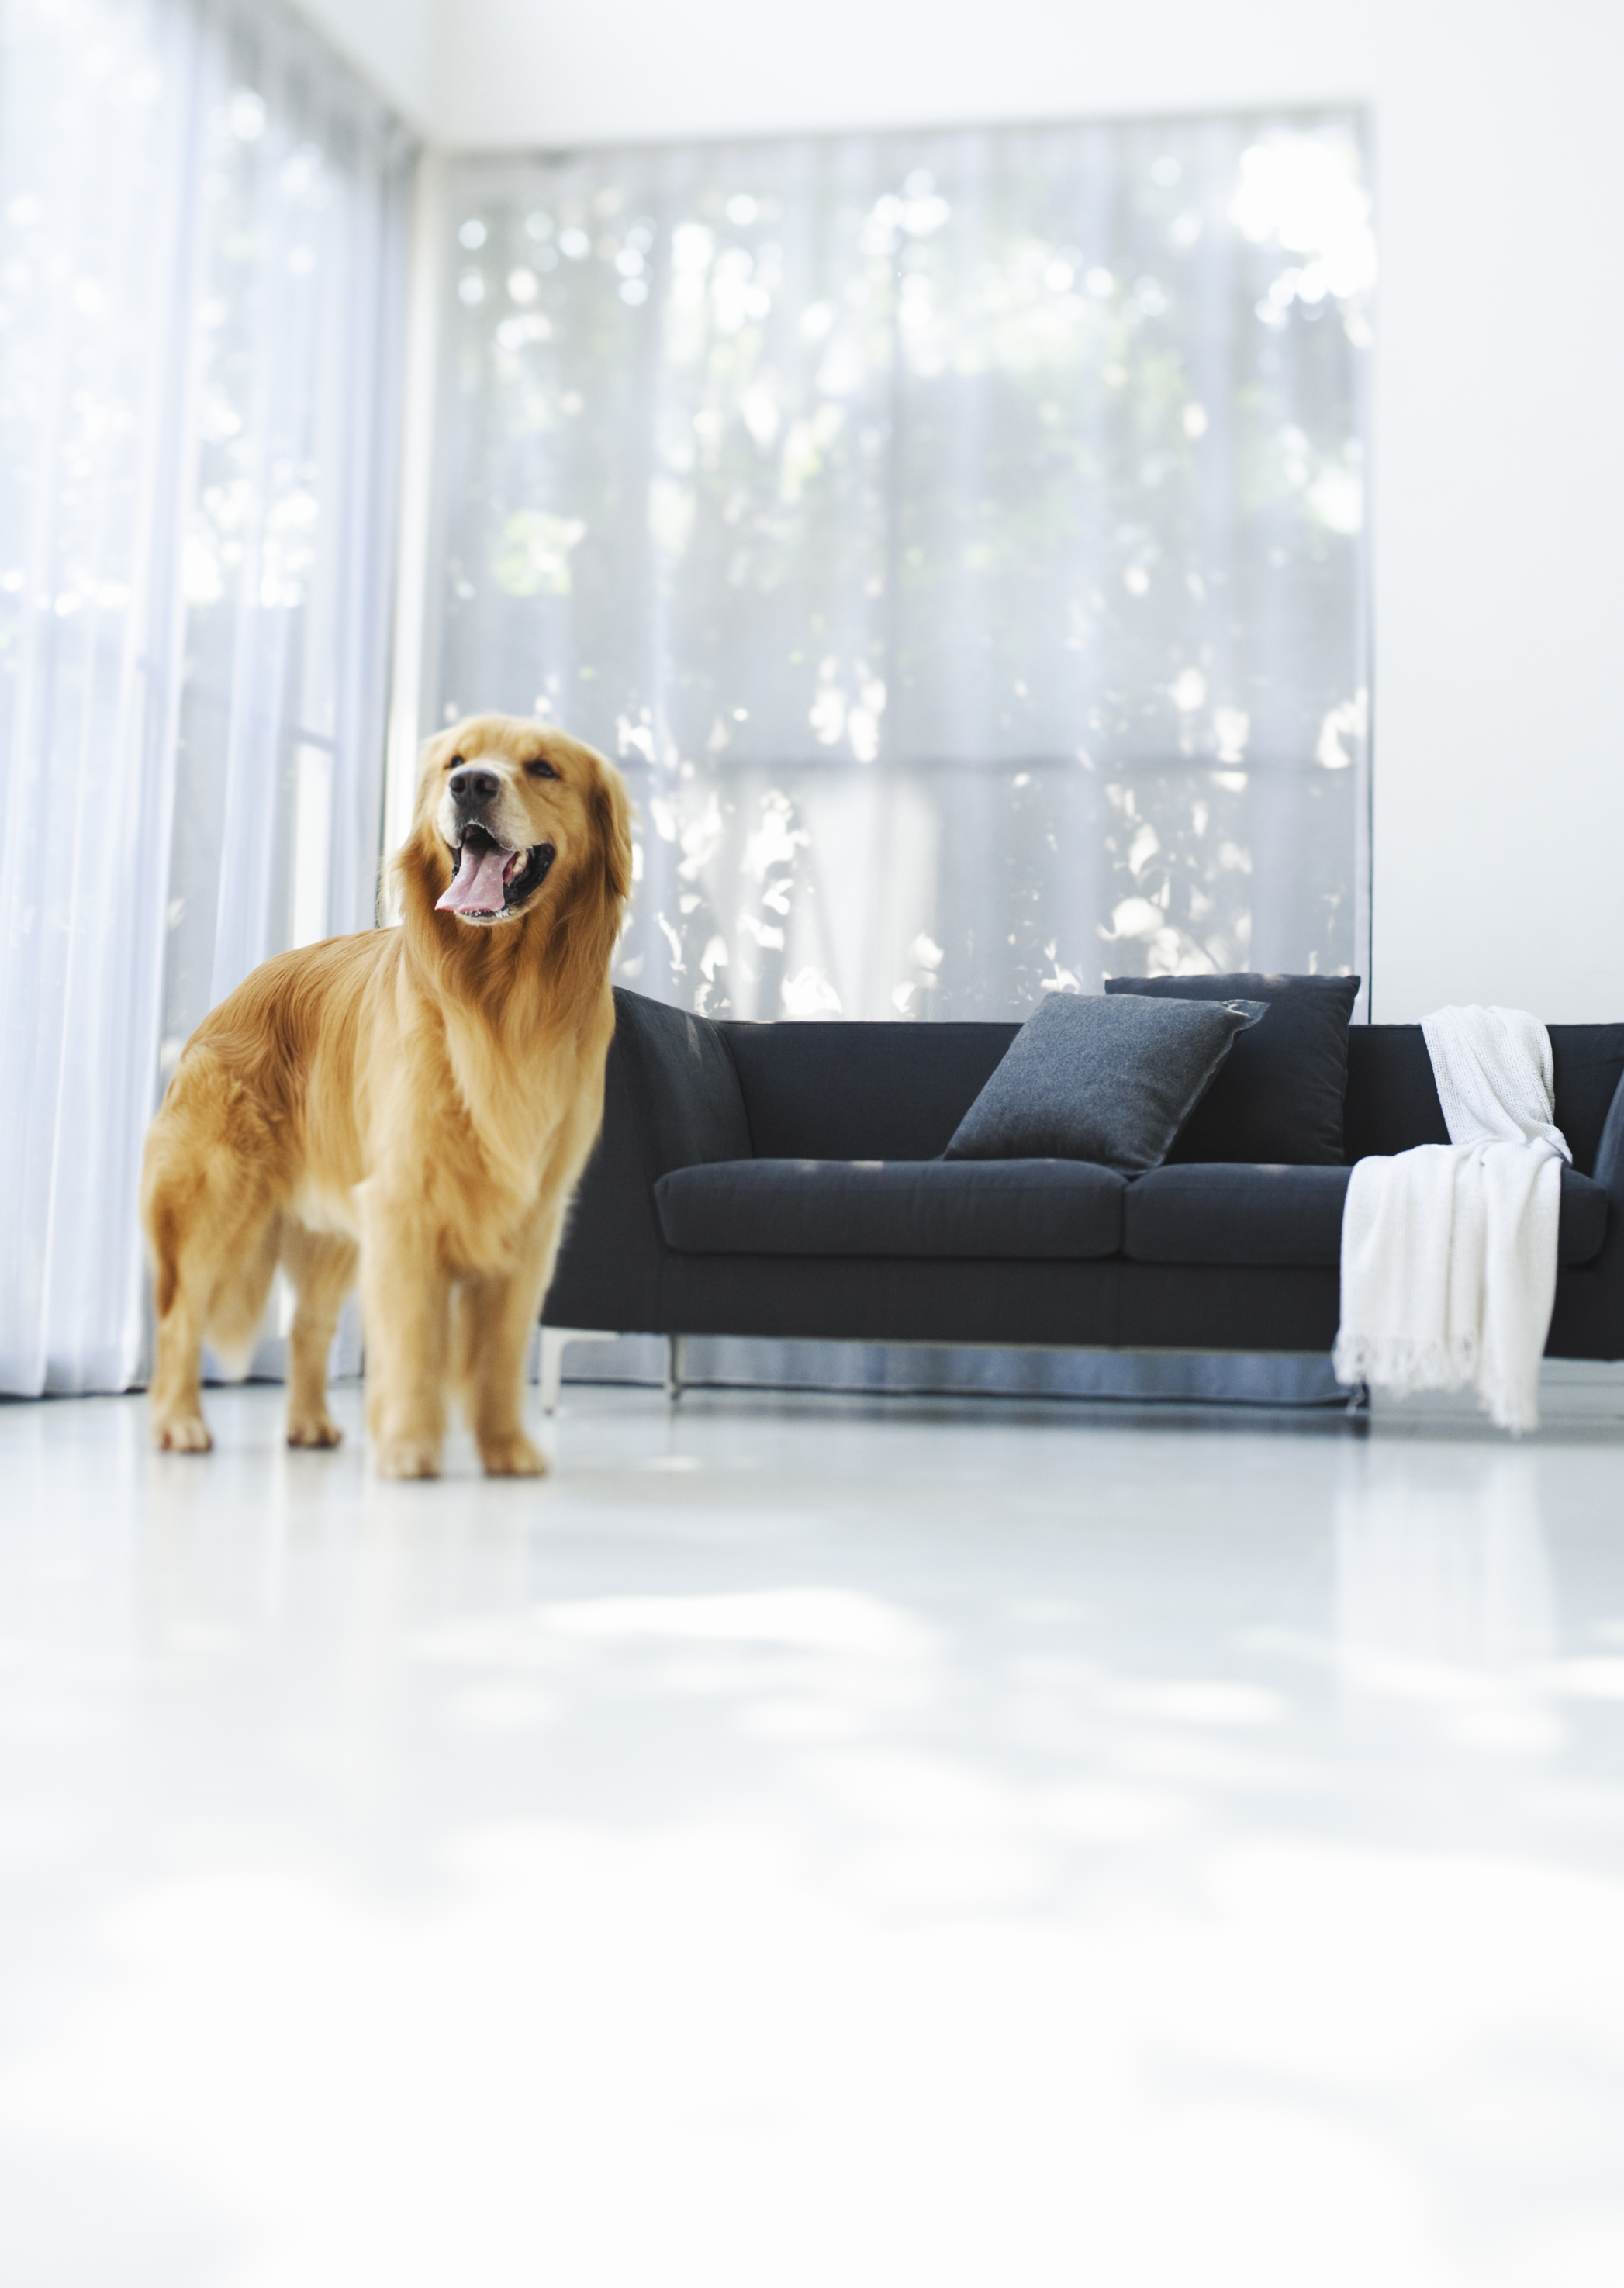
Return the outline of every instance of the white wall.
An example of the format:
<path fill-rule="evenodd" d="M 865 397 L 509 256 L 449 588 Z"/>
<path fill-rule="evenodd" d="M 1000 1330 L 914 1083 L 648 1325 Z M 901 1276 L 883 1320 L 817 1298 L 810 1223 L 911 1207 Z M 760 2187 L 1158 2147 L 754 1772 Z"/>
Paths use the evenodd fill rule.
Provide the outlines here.
<path fill-rule="evenodd" d="M 323 32 L 329 40 L 417 131 L 439 133 L 440 89 L 437 75 L 441 41 L 441 0 L 293 0 L 298 12 Z"/>
<path fill-rule="evenodd" d="M 825 0 L 802 10 L 745 0 L 599 0 L 590 8 L 536 5 L 536 0 L 442 0 L 422 115 L 444 143 L 488 148 L 856 125 L 1130 113 L 1352 99 L 1372 105 L 1378 131 L 1382 260 L 1374 500 L 1376 551 L 1374 1014 L 1405 1020 L 1451 998 L 1513 1002 L 1555 1021 L 1624 1016 L 1624 307 L 1617 230 L 1624 211 L 1624 10 L 1616 0 Z M 306 0 L 365 62 L 363 35 L 398 50 L 401 10 L 368 0 Z"/>

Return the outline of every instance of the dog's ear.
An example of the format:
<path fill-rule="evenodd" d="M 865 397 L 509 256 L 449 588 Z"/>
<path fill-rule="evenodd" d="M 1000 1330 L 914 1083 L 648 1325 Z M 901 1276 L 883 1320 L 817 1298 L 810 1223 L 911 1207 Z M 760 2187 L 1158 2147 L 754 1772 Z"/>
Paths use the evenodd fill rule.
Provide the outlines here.
<path fill-rule="evenodd" d="M 390 873 L 399 907 L 403 914 L 431 913 L 453 877 L 449 857 L 432 825 L 419 819 L 409 836 L 390 862 Z"/>
<path fill-rule="evenodd" d="M 456 732 L 440 734 L 423 749 L 412 825 L 406 840 L 390 861 L 390 874 L 401 912 L 431 912 L 451 878 L 452 864 L 433 821 L 440 797 L 441 775 L 448 749 L 455 744 Z"/>
<path fill-rule="evenodd" d="M 607 765 L 600 765 L 595 778 L 592 795 L 594 822 L 602 854 L 608 895 L 618 905 L 623 905 L 632 893 L 633 859 L 630 803 L 621 775 Z"/>

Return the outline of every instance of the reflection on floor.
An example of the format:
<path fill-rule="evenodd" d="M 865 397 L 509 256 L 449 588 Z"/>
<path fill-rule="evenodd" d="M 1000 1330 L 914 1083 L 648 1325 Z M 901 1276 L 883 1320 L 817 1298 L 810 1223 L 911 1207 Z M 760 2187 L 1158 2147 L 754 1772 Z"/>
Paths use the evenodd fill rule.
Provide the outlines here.
<path fill-rule="evenodd" d="M 355 1440 L 334 1456 L 285 1451 L 275 1390 L 213 1393 L 214 1457 L 149 1457 L 139 1400 L 0 1408 L 0 2276 L 22 2287 L 526 2287 L 911 2288 L 913 2284 L 1477 2288 L 1624 2279 L 1624 1432 L 1570 1423 L 1519 1447 L 1461 1426 L 994 1404 L 567 1393 L 546 1484 L 482 1483 L 464 1450 L 438 1486 L 371 1484 Z"/>

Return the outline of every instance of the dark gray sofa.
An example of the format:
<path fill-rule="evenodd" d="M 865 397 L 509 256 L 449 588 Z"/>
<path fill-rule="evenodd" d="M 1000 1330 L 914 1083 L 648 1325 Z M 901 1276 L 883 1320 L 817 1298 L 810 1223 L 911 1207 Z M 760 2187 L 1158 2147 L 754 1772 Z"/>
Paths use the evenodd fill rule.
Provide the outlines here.
<path fill-rule="evenodd" d="M 1265 1167 L 1233 1163 L 1169 1164 L 1135 1178 L 1071 1161 L 942 1161 L 938 1156 L 1018 1029 L 1014 1023 L 715 1023 L 619 989 L 603 1135 L 584 1177 L 543 1316 L 552 1328 L 920 1343 L 1327 1354 L 1337 1331 L 1340 1222 L 1349 1167 Z M 1624 1025 L 1552 1026 L 1557 1116 L 1574 1155 L 1563 1177 L 1558 1285 L 1547 1354 L 1576 1359 L 1624 1356 Z M 1419 1026 L 1352 1027 L 1343 1128 L 1347 1160 L 1449 1140 Z"/>

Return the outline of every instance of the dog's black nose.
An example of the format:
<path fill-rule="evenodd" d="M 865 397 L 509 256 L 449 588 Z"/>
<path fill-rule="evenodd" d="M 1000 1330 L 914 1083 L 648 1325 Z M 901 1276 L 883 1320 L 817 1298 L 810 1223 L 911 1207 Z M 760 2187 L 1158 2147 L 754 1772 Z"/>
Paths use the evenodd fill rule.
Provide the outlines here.
<path fill-rule="evenodd" d="M 492 772 L 464 767 L 452 774 L 448 783 L 451 794 L 461 802 L 483 802 L 494 799 L 499 790 L 499 780 Z"/>

